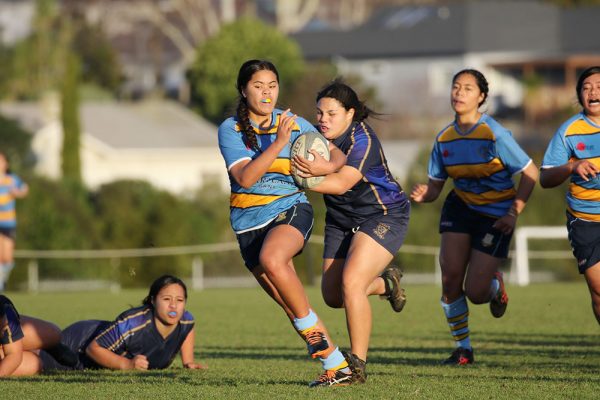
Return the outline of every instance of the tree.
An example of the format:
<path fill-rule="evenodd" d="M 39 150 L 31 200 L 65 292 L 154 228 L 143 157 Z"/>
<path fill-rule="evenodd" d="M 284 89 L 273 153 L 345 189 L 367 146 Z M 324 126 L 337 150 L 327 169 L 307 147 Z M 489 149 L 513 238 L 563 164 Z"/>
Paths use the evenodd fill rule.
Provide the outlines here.
<path fill-rule="evenodd" d="M 62 158 L 62 164 L 61 164 L 63 179 L 76 183 L 81 183 L 80 160 L 80 131 L 79 108 L 79 97 L 78 93 L 80 76 L 80 61 L 76 54 L 71 53 L 67 56 L 65 70 L 61 92 L 62 107 L 61 108 L 61 116 L 63 128 L 63 141 L 61 154 Z"/>
<path fill-rule="evenodd" d="M 198 49 L 195 63 L 191 66 L 190 77 L 193 90 L 193 104 L 203 116 L 215 122 L 220 122 L 226 112 L 232 107 L 237 95 L 235 86 L 238 69 L 243 62 L 249 59 L 268 59 L 276 65 L 280 76 L 280 84 L 285 87 L 291 85 L 302 73 L 305 67 L 299 46 L 276 29 L 268 26 L 258 20 L 249 18 L 244 18 L 223 27 L 219 34 L 206 41 Z"/>

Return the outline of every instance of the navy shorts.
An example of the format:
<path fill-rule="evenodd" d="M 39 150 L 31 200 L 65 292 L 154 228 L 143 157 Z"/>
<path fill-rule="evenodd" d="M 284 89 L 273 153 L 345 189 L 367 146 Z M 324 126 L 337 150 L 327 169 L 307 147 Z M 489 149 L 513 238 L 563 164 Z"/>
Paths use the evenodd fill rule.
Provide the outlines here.
<path fill-rule="evenodd" d="M 406 206 L 390 210 L 387 215 L 380 215 L 374 216 L 353 227 L 342 227 L 330 218 L 326 219 L 324 247 L 323 258 L 332 259 L 345 259 L 351 244 L 352 239 L 355 233 L 360 232 L 365 233 L 393 255 L 397 253 L 404 241 L 408 228 L 410 209 L 410 203 L 406 202 Z"/>
<path fill-rule="evenodd" d="M 600 223 L 588 221 L 574 217 L 571 213 L 567 212 L 567 224 L 568 236 L 572 249 L 574 255 L 577 261 L 579 272 L 581 275 L 589 268 L 600 262 Z"/>
<path fill-rule="evenodd" d="M 442 210 L 439 228 L 440 234 L 446 232 L 464 233 L 470 235 L 472 248 L 497 258 L 506 258 L 508 255 L 512 232 L 507 235 L 492 227 L 498 218 L 479 213 L 469 208 L 465 202 L 456 195 L 452 190 L 447 197 Z"/>
<path fill-rule="evenodd" d="M 294 227 L 300 231 L 304 238 L 304 246 L 306 244 L 311 235 L 314 221 L 312 206 L 308 203 L 298 203 L 281 213 L 270 223 L 264 227 L 258 229 L 245 232 L 237 235 L 237 239 L 240 247 L 242 257 L 247 268 L 251 271 L 260 264 L 259 259 L 261 249 L 268 232 L 273 228 L 279 225 L 286 224 Z M 296 254 L 300 254 L 302 250 Z"/>
<path fill-rule="evenodd" d="M 16 228 L 0 228 L 0 235 L 2 235 L 8 238 L 14 240 L 12 241 L 16 240 Z"/>

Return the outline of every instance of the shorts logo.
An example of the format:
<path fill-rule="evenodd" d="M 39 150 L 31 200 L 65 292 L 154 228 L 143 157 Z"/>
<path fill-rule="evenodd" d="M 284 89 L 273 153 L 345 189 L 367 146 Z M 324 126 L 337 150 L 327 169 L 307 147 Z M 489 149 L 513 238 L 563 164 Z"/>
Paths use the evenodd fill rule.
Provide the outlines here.
<path fill-rule="evenodd" d="M 487 233 L 482 240 L 481 243 L 483 247 L 488 247 L 492 246 L 494 240 L 494 236 L 492 234 L 488 233 Z"/>
<path fill-rule="evenodd" d="M 587 263 L 587 259 L 580 259 L 582 260 L 578 260 L 578 266 L 580 266 L 580 267 L 585 265 Z"/>
<path fill-rule="evenodd" d="M 451 227 L 453 226 L 453 222 L 451 221 L 441 221 L 440 224 L 441 226 L 446 227 Z"/>
<path fill-rule="evenodd" d="M 280 222 L 284 220 L 285 220 L 287 213 L 287 211 L 280 213 L 277 217 L 275 222 Z"/>
<path fill-rule="evenodd" d="M 377 227 L 373 230 L 373 233 L 383 240 L 386 234 L 390 229 L 390 226 L 386 224 L 382 223 L 378 223 Z"/>

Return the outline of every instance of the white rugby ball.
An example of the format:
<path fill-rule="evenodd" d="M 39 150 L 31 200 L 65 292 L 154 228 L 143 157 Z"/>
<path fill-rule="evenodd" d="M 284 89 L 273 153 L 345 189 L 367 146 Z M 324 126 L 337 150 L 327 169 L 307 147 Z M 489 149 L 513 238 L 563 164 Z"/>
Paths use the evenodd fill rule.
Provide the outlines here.
<path fill-rule="evenodd" d="M 297 155 L 302 157 L 310 161 L 314 160 L 314 156 L 308 150 L 314 150 L 328 161 L 330 160 L 329 145 L 327 139 L 317 132 L 308 132 L 301 135 L 292 144 L 290 157 L 292 158 Z M 319 184 L 324 178 L 323 176 L 307 178 L 300 177 L 297 170 L 292 163 L 292 175 L 297 185 L 303 188 L 311 188 Z"/>

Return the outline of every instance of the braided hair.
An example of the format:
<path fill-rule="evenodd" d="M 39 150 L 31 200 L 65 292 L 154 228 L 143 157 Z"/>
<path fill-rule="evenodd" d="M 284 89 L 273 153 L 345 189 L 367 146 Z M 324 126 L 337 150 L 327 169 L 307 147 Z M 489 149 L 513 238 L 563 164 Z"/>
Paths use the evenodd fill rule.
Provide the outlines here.
<path fill-rule="evenodd" d="M 258 141 L 254 129 L 251 125 L 247 100 L 243 93 L 244 89 L 255 73 L 262 70 L 267 70 L 273 72 L 279 83 L 279 75 L 275 66 L 270 61 L 253 59 L 243 63 L 238 73 L 236 87 L 239 94 L 239 98 L 236 113 L 238 124 L 244 136 L 247 146 L 255 151 L 259 151 Z"/>

